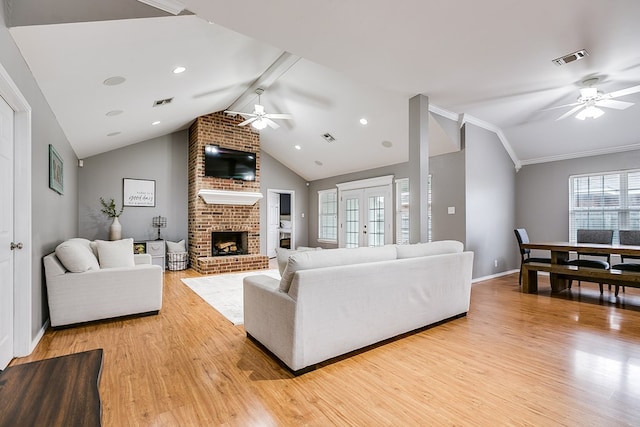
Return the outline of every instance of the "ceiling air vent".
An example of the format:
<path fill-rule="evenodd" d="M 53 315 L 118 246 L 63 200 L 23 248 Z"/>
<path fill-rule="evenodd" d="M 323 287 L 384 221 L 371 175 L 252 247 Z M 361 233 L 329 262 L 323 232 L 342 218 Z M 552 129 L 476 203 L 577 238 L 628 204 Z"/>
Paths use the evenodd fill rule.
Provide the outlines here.
<path fill-rule="evenodd" d="M 322 136 L 326 141 L 330 143 L 335 141 L 337 139 L 331 135 L 331 134 L 327 132 L 328 133 L 324 133 Z"/>
<path fill-rule="evenodd" d="M 170 104 L 173 100 L 173 96 L 172 98 L 168 98 L 154 101 L 153 106 L 154 107 L 162 106 Z"/>
<path fill-rule="evenodd" d="M 574 61 L 579 60 L 589 55 L 587 51 L 584 49 L 572 53 L 564 56 L 553 60 L 552 61 L 555 65 L 560 66 Z"/>

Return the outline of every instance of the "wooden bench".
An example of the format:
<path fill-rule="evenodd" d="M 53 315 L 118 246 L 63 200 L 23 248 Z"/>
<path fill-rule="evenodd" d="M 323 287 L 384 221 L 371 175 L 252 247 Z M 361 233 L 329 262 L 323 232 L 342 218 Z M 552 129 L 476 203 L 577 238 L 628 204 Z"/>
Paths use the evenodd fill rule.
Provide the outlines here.
<path fill-rule="evenodd" d="M 531 263 L 523 264 L 523 278 L 522 291 L 526 293 L 537 293 L 537 273 L 541 271 L 550 273 L 550 278 L 552 293 L 560 292 L 568 287 L 568 280 L 580 280 L 598 283 L 604 283 L 616 286 L 615 295 L 618 295 L 619 286 L 627 286 L 640 288 L 640 272 L 616 270 L 612 269 L 608 270 L 585 267 L 579 267 L 570 265 L 547 263 Z"/>

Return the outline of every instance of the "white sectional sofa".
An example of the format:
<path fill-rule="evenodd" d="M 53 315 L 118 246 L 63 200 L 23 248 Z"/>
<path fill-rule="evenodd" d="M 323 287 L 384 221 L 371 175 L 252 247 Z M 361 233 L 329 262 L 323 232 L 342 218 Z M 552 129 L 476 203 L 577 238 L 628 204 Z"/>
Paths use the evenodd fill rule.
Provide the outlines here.
<path fill-rule="evenodd" d="M 91 241 L 84 239 L 71 239 L 58 245 L 55 252 L 43 257 L 51 326 L 56 327 L 135 314 L 157 313 L 162 308 L 162 296 L 163 278 L 162 267 L 151 264 L 151 256 L 147 254 L 133 254 L 133 241 L 129 239 L 115 242 Z"/>
<path fill-rule="evenodd" d="M 293 253 L 289 256 L 280 281 L 265 275 L 250 276 L 244 279 L 244 324 L 247 335 L 262 344 L 296 374 L 312 369 L 319 363 L 395 336 L 446 320 L 466 315 L 469 308 L 473 258 L 473 253 L 463 251 L 463 244 L 456 241 L 442 241 L 430 243 L 409 245 L 390 245 L 374 248 L 334 249 Z"/>

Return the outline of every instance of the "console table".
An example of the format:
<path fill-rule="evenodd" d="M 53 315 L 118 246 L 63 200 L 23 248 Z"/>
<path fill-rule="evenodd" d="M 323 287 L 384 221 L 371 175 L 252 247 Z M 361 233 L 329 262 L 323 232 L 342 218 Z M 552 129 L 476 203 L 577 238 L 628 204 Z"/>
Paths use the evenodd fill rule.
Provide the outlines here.
<path fill-rule="evenodd" d="M 0 427 L 11 426 L 101 426 L 101 405 L 98 388 L 102 367 L 103 349 L 88 351 L 9 367 L 0 373 Z"/>

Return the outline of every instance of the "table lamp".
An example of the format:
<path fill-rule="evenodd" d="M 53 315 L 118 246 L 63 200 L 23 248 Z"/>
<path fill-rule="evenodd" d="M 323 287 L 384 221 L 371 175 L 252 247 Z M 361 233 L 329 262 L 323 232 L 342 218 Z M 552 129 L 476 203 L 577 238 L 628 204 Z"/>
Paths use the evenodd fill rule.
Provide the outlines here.
<path fill-rule="evenodd" d="M 160 234 L 160 230 L 161 228 L 165 228 L 167 224 L 166 219 L 166 217 L 158 216 L 157 217 L 153 217 L 153 221 L 152 222 L 154 227 L 158 229 L 158 236 L 156 240 L 162 240 Z"/>

